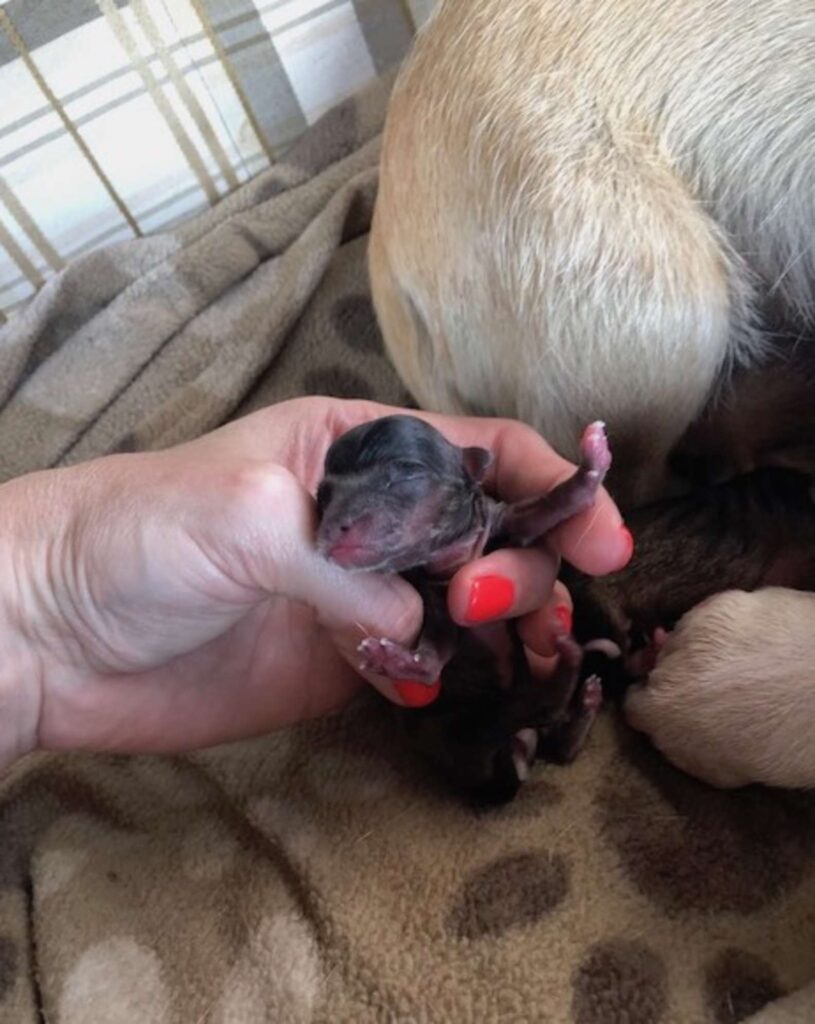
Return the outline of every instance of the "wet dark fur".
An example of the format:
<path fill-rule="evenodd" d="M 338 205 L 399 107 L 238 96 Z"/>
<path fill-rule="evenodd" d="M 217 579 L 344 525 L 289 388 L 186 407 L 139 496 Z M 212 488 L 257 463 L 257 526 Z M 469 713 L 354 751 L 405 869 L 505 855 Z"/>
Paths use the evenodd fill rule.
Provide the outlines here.
<path fill-rule="evenodd" d="M 513 761 L 513 736 L 522 729 L 534 728 L 537 734 L 536 758 L 555 764 L 568 764 L 578 755 L 592 721 L 585 719 L 578 674 L 581 658 L 579 647 L 571 645 L 555 678 L 543 682 L 531 676 L 522 644 L 512 623 L 501 623 L 497 628 L 504 633 L 508 650 L 502 659 L 471 630 L 462 631 L 456 652 L 444 671 L 440 696 L 428 707 L 401 713 L 401 725 L 412 746 L 476 803 L 502 803 L 512 799 L 522 784 Z"/>

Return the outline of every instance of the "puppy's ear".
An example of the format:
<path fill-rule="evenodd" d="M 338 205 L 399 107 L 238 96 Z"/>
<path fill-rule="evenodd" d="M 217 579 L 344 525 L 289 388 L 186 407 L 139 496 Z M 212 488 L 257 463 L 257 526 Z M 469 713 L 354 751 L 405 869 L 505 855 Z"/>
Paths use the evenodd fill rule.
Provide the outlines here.
<path fill-rule="evenodd" d="M 462 450 L 462 461 L 465 469 L 475 483 L 481 483 L 486 475 L 487 470 L 494 460 L 491 452 L 485 449 L 478 447 L 467 447 Z"/>

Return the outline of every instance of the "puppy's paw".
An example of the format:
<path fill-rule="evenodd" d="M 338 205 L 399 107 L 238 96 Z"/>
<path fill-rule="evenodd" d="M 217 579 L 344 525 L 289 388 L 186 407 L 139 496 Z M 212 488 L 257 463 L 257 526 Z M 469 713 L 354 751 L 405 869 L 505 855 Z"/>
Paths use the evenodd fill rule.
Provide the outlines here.
<path fill-rule="evenodd" d="M 606 434 L 605 424 L 597 420 L 586 428 L 581 439 L 580 448 L 580 464 L 587 474 L 600 480 L 604 478 L 611 466 L 612 458 Z"/>
<path fill-rule="evenodd" d="M 755 592 L 727 591 L 705 601 L 684 616 L 662 646 L 647 684 L 631 687 L 625 702 L 625 715 L 632 726 L 646 734 L 674 765 L 709 783 L 724 788 L 756 783 L 793 788 L 815 787 L 815 595 L 779 588 L 766 588 Z"/>
<path fill-rule="evenodd" d="M 512 745 L 512 758 L 518 779 L 521 783 L 528 778 L 531 766 L 534 762 L 537 750 L 538 738 L 536 731 L 531 728 L 524 728 L 514 735 Z"/>
<path fill-rule="evenodd" d="M 639 679 L 648 676 L 653 670 L 658 662 L 659 656 L 665 646 L 669 634 L 665 629 L 657 627 L 646 644 L 626 656 L 624 663 L 627 675 L 632 679 Z"/>
<path fill-rule="evenodd" d="M 603 702 L 603 689 L 600 677 L 591 674 L 582 683 L 577 690 L 567 711 L 560 722 L 539 730 L 538 747 L 538 756 L 549 762 L 562 765 L 573 762 L 585 745 L 592 727 Z"/>
<path fill-rule="evenodd" d="M 360 655 L 360 671 L 370 672 L 396 680 L 410 680 L 432 685 L 438 680 L 441 670 L 441 664 L 435 652 L 429 649 L 420 649 L 412 650 L 386 638 L 378 638 L 368 637 L 357 646 L 357 651 Z"/>

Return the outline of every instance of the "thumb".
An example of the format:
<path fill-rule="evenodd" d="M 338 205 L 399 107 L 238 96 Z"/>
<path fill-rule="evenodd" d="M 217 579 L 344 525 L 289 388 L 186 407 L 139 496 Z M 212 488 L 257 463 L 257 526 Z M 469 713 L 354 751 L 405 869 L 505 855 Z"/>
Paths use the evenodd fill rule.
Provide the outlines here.
<path fill-rule="evenodd" d="M 394 702 L 402 702 L 389 679 L 361 671 L 358 644 L 368 636 L 383 637 L 411 646 L 419 632 L 423 617 L 422 602 L 417 591 L 398 575 L 346 570 L 328 561 L 317 551 L 315 538 L 317 521 L 315 501 L 292 473 L 275 465 L 264 479 L 256 501 L 251 502 L 252 524 L 263 523 L 261 538 L 254 529 L 242 531 L 242 536 L 255 538 L 251 552 L 245 551 L 244 556 L 254 583 L 263 590 L 310 606 L 343 655 L 357 672 Z"/>
<path fill-rule="evenodd" d="M 315 609 L 319 621 L 326 627 L 337 649 L 356 672 L 389 700 L 402 705 L 407 699 L 390 678 L 364 670 L 359 644 L 368 637 L 385 638 L 407 646 L 412 646 L 421 627 L 423 616 L 422 602 L 417 591 L 399 576 L 364 572 L 351 572 L 329 563 L 314 551 L 304 551 L 295 577 L 287 588 L 289 597 L 305 602 Z"/>
<path fill-rule="evenodd" d="M 315 610 L 319 622 L 333 634 L 346 634 L 358 642 L 366 636 L 387 637 L 402 644 L 411 644 L 420 630 L 423 615 L 422 602 L 417 592 L 402 577 L 369 572 L 352 572 L 330 563 L 310 546 L 304 546 L 297 557 L 290 561 L 281 575 L 279 589 L 289 598 L 308 604 Z"/>

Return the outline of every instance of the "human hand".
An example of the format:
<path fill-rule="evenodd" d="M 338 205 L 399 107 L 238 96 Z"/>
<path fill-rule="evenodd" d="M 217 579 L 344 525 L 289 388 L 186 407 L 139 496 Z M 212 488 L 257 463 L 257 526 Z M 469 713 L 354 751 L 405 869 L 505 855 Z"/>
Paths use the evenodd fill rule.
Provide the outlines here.
<path fill-rule="evenodd" d="M 0 549 L 10 570 L 0 585 L 0 620 L 3 624 L 5 655 L 0 681 L 5 716 L 0 724 L 0 764 L 34 748 L 157 751 L 189 749 L 255 734 L 343 706 L 361 683 L 352 663 L 362 631 L 410 643 L 421 625 L 422 609 L 416 593 L 401 578 L 347 573 L 320 558 L 314 548 L 314 495 L 328 446 L 356 423 L 397 411 L 377 404 L 308 397 L 270 407 L 187 444 L 166 451 L 111 456 L 74 467 L 24 476 L 0 487 Z M 450 609 L 457 621 L 471 622 L 485 575 L 511 581 L 511 602 L 480 609 L 521 617 L 522 635 L 534 653 L 550 655 L 554 607 L 570 607 L 563 588 L 552 589 L 559 553 L 588 573 L 613 571 L 628 560 L 631 545 L 612 500 L 602 491 L 595 509 L 557 530 L 548 549 L 497 552 L 463 568 L 450 585 Z M 427 416 L 456 443 L 488 446 L 496 455 L 486 486 L 506 501 L 547 490 L 574 470 L 529 429 L 507 421 Z M 391 700 L 401 701 L 388 680 L 370 678 Z"/>

